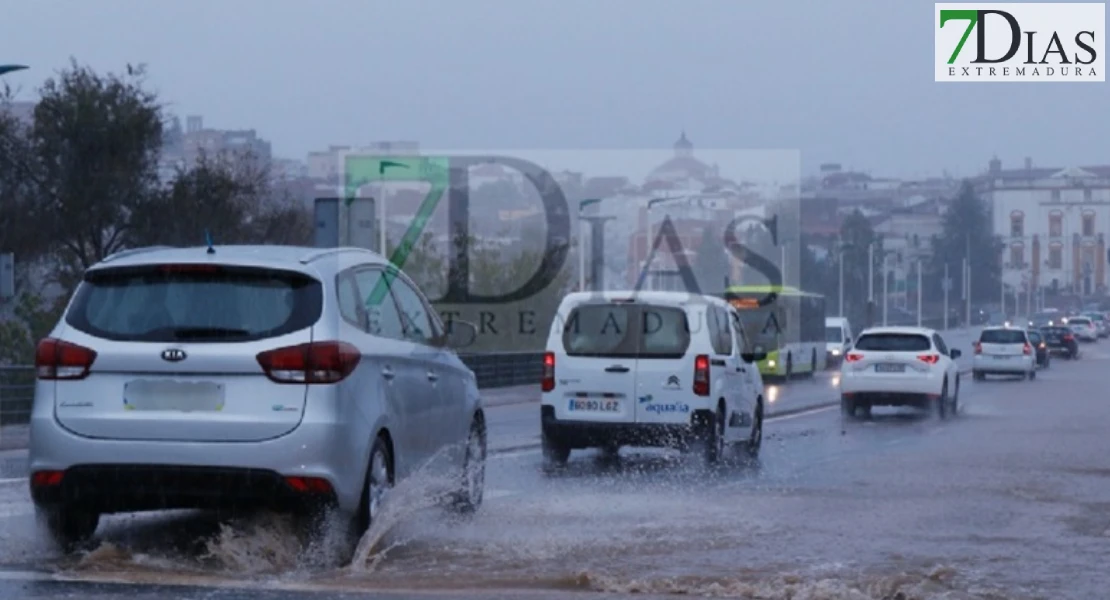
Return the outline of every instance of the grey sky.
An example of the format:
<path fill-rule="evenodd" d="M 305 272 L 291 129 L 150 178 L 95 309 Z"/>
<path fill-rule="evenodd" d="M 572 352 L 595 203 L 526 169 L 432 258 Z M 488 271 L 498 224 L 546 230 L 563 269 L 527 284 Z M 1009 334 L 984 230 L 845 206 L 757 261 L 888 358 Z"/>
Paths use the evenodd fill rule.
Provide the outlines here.
<path fill-rule="evenodd" d="M 993 153 L 1012 166 L 1029 154 L 1040 165 L 1110 163 L 1105 139 L 1110 139 L 1107 84 L 939 84 L 932 82 L 933 3 L 916 0 L 780 0 L 773 2 L 728 0 L 256 0 L 33 1 L 7 0 L 0 32 L 5 62 L 29 64 L 34 70 L 5 77 L 28 98 L 44 77 L 65 66 L 70 56 L 101 70 L 121 70 L 127 62 L 149 64 L 152 83 L 179 114 L 202 114 L 211 127 L 256 129 L 273 142 L 276 154 L 296 158 L 326 145 L 412 138 L 429 147 L 490 148 L 667 148 L 682 129 L 702 148 L 799 148 L 807 173 L 826 160 L 881 174 L 908 176 L 948 171 L 965 176 L 982 170 Z"/>

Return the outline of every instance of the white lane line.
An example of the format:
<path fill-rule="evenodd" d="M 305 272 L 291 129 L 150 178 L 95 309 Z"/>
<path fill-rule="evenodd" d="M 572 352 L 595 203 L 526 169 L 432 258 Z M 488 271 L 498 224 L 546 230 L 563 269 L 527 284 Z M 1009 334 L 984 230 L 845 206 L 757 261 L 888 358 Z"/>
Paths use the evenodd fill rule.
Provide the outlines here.
<path fill-rule="evenodd" d="M 8 478 L 0 479 L 0 486 L 12 485 L 23 484 L 27 482 L 28 478 L 26 477 L 21 477 L 19 478 Z"/>
<path fill-rule="evenodd" d="M 520 490 L 485 490 L 484 496 L 486 500 L 491 500 L 518 495 L 522 493 Z"/>

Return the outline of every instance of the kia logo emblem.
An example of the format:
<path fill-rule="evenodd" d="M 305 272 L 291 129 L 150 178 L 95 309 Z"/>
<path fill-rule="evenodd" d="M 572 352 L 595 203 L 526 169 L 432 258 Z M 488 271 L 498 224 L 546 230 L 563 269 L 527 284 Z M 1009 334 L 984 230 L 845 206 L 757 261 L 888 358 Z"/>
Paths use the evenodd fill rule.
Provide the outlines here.
<path fill-rule="evenodd" d="M 163 350 L 161 356 L 164 360 L 172 362 L 178 362 L 184 360 L 187 356 L 184 350 L 175 348 Z"/>

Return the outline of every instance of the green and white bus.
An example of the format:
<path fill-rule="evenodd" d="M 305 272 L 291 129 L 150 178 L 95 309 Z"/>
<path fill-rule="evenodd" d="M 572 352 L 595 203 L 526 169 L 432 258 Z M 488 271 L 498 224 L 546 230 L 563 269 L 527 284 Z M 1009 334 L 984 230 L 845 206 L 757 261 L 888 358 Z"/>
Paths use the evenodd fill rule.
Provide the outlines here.
<path fill-rule="evenodd" d="M 787 378 L 799 373 L 815 374 L 826 368 L 825 313 L 825 299 L 823 295 L 807 292 L 788 286 L 759 285 L 755 286 L 733 286 L 726 289 L 725 299 L 737 309 L 749 343 L 760 346 L 767 352 L 767 358 L 757 364 L 762 375 Z M 763 306 L 759 306 L 772 292 L 776 295 L 773 301 Z"/>

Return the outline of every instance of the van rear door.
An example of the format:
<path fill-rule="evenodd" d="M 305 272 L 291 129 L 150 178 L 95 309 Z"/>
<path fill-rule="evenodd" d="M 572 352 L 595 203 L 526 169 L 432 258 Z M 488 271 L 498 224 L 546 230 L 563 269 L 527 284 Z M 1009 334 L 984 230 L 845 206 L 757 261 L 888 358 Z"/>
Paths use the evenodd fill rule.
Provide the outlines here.
<path fill-rule="evenodd" d="M 695 366 L 695 355 L 688 353 L 692 335 L 703 335 L 707 326 L 706 307 L 691 308 L 689 312 L 682 307 L 652 305 L 642 305 L 641 310 L 643 327 L 638 352 L 636 387 L 636 423 L 689 424 L 692 410 L 690 403 L 692 395 Z"/>
<path fill-rule="evenodd" d="M 555 376 L 561 396 L 553 403 L 556 416 L 559 420 L 602 422 L 632 422 L 635 418 L 635 399 L 639 329 L 642 319 L 641 310 L 636 304 L 619 302 L 598 302 L 578 305 L 570 310 L 565 317 L 561 340 L 563 352 L 556 354 Z"/>
<path fill-rule="evenodd" d="M 322 282 L 302 272 L 207 263 L 176 265 L 148 265 L 98 269 L 87 272 L 65 316 L 65 326 L 58 338 L 42 342 L 36 361 L 40 377 L 54 387 L 55 415 L 60 425 L 80 436 L 119 440 L 256 441 L 282 436 L 299 426 L 304 412 L 308 382 L 330 383 L 326 378 L 345 376 L 358 361 L 357 350 L 341 342 L 313 340 L 313 326 L 322 315 Z"/>

